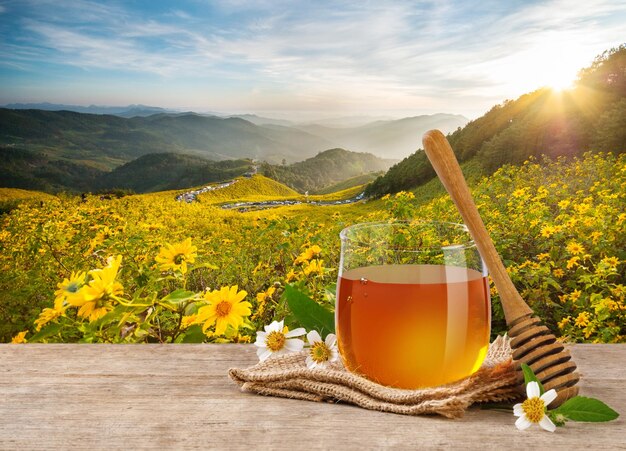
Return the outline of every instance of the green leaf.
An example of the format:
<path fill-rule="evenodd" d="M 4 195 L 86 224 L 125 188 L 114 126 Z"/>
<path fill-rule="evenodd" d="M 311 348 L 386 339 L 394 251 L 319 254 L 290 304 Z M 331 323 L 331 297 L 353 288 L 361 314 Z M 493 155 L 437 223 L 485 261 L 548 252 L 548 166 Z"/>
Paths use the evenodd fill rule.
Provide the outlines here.
<path fill-rule="evenodd" d="M 538 383 L 540 391 L 540 395 L 541 395 L 545 392 L 544 388 L 542 384 L 538 379 L 531 368 L 526 364 L 525 363 L 521 363 L 521 365 L 520 365 L 524 375 L 525 384 L 527 385 L 529 382 L 534 381 Z"/>
<path fill-rule="evenodd" d="M 178 304 L 192 299 L 196 296 L 196 293 L 182 289 L 177 289 L 166 296 L 161 300 L 167 302 L 174 304 Z"/>
<path fill-rule="evenodd" d="M 291 311 L 301 326 L 308 330 L 317 330 L 323 338 L 327 333 L 334 333 L 335 329 L 335 322 L 333 312 L 327 310 L 305 294 L 297 290 L 292 285 L 286 285 L 284 293 L 287 303 Z"/>
<path fill-rule="evenodd" d="M 196 270 L 204 268 L 215 270 L 219 269 L 219 267 L 208 263 L 203 263 L 199 264 L 194 264 L 191 269 L 192 270 Z"/>
<path fill-rule="evenodd" d="M 569 419 L 574 421 L 595 422 L 602 422 L 611 421 L 619 417 L 618 413 L 599 400 L 592 398 L 577 396 L 568 400 L 552 412 L 563 415 Z"/>
<path fill-rule="evenodd" d="M 27 337 L 28 342 L 38 342 L 42 340 L 58 333 L 62 329 L 63 325 L 56 323 L 51 323 L 45 327 L 35 334 L 30 337 Z"/>
<path fill-rule="evenodd" d="M 177 340 L 177 342 L 188 343 L 202 343 L 207 336 L 202 332 L 202 325 L 193 325 L 187 328 L 182 339 Z"/>

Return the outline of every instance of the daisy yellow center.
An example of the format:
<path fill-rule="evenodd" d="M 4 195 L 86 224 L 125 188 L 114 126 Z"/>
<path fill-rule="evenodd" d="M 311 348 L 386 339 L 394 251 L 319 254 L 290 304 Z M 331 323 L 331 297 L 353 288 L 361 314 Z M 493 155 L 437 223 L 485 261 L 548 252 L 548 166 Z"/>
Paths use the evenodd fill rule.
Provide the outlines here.
<path fill-rule="evenodd" d="M 544 416 L 545 406 L 544 402 L 541 398 L 537 397 L 533 397 L 526 400 L 522 403 L 522 409 L 530 422 L 535 423 L 539 423 Z"/>
<path fill-rule="evenodd" d="M 286 339 L 284 334 L 280 332 L 272 331 L 267 335 L 266 340 L 266 344 L 268 349 L 274 352 L 281 350 L 284 347 Z"/>
<path fill-rule="evenodd" d="M 327 345 L 323 342 L 317 342 L 312 345 L 310 352 L 311 357 L 316 363 L 320 363 L 325 362 L 329 360 L 331 356 L 331 351 Z"/>
<path fill-rule="evenodd" d="M 228 315 L 231 311 L 232 307 L 231 303 L 230 303 L 226 301 L 221 301 L 216 305 L 215 310 L 217 316 L 221 318 L 228 316 Z"/>

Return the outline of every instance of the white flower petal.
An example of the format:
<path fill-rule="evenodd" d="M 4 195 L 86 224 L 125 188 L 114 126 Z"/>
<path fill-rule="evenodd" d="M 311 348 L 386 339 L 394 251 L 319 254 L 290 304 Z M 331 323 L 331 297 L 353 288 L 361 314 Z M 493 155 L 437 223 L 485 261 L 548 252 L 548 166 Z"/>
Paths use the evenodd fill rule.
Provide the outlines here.
<path fill-rule="evenodd" d="M 534 381 L 530 381 L 526 386 L 527 396 L 528 399 L 538 397 L 540 396 L 540 391 L 538 383 Z"/>
<path fill-rule="evenodd" d="M 332 349 L 331 350 L 331 356 L 329 359 L 330 362 L 334 362 L 338 360 L 339 356 L 339 354 L 336 348 Z"/>
<path fill-rule="evenodd" d="M 257 336 L 256 340 L 254 344 L 257 346 L 262 347 L 266 347 L 266 343 L 267 333 L 263 332 L 257 332 Z"/>
<path fill-rule="evenodd" d="M 557 396 L 557 391 L 556 393 L 555 389 L 551 389 L 546 392 L 540 397 L 544 402 L 544 403 L 547 407 L 551 402 L 555 400 Z"/>
<path fill-rule="evenodd" d="M 261 362 L 265 361 L 272 353 L 273 352 L 268 349 L 264 349 L 260 348 L 257 352 L 257 354 Z"/>
<path fill-rule="evenodd" d="M 335 346 L 336 346 L 336 335 L 331 333 L 332 334 L 328 334 L 325 340 L 326 345 L 331 349 Z"/>
<path fill-rule="evenodd" d="M 266 325 L 265 327 L 265 331 L 269 333 L 270 332 L 282 332 L 284 327 L 284 320 L 280 320 L 282 321 L 273 321 L 270 325 Z"/>
<path fill-rule="evenodd" d="M 547 415 L 544 415 L 544 416 L 539 423 L 540 426 L 545 430 L 550 432 L 554 432 L 556 430 L 556 426 L 554 424 Z"/>
<path fill-rule="evenodd" d="M 310 355 L 309 355 L 306 360 L 307 368 L 312 369 L 316 367 L 316 362 L 312 359 Z"/>
<path fill-rule="evenodd" d="M 515 416 L 518 417 L 522 415 L 523 415 L 524 412 L 522 408 L 522 404 L 520 403 L 513 405 L 513 411 Z"/>
<path fill-rule="evenodd" d="M 519 417 L 515 423 L 516 427 L 520 430 L 524 430 L 531 426 L 532 422 L 527 419 L 526 415 L 523 415 Z"/>
<path fill-rule="evenodd" d="M 302 350 L 304 346 L 304 341 L 300 339 L 288 339 L 286 341 L 283 349 L 285 349 L 291 352 L 298 352 Z"/>
<path fill-rule="evenodd" d="M 301 336 L 306 334 L 306 330 L 303 328 L 299 328 L 295 329 L 286 333 L 284 337 L 289 338 Z"/>
<path fill-rule="evenodd" d="M 311 330 L 307 335 L 307 339 L 309 343 L 311 345 L 317 342 L 322 342 L 320 334 L 315 330 Z"/>

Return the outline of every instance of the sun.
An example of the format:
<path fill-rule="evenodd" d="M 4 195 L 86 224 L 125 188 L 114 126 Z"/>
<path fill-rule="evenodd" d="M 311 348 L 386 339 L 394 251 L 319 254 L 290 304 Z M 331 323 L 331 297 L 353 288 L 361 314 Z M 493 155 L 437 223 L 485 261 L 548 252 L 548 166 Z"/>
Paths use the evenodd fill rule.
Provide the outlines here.
<path fill-rule="evenodd" d="M 554 91 L 559 92 L 571 89 L 574 84 L 574 77 L 564 77 L 562 78 L 555 78 L 547 82 L 547 86 Z"/>
<path fill-rule="evenodd" d="M 544 81 L 544 85 L 558 92 L 570 89 L 574 86 L 576 71 L 566 66 L 556 68 L 554 66 L 543 74 Z"/>

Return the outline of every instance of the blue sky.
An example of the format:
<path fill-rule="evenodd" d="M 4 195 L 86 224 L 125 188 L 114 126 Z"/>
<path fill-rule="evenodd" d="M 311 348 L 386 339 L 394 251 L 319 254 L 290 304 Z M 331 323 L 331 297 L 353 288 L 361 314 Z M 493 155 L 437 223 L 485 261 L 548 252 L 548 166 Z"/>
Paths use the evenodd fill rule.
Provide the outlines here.
<path fill-rule="evenodd" d="M 439 112 L 459 113 L 475 119 L 495 104 L 544 86 L 572 81 L 578 69 L 589 65 L 595 56 L 626 41 L 626 1 L 589 0 L 519 1 L 350 1 L 343 2 L 260 0 L 117 1 L 51 0 L 0 1 L 0 104 L 19 102 L 47 102 L 84 105 L 115 105 L 142 104 L 185 110 L 224 112 L 254 112 L 278 117 L 360 115 L 406 116 Z"/>

